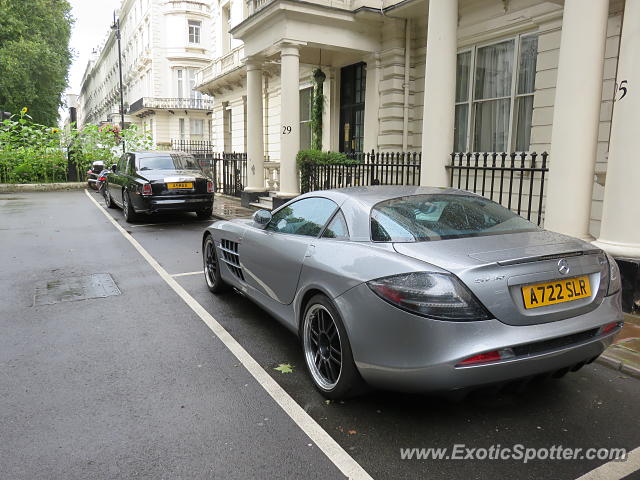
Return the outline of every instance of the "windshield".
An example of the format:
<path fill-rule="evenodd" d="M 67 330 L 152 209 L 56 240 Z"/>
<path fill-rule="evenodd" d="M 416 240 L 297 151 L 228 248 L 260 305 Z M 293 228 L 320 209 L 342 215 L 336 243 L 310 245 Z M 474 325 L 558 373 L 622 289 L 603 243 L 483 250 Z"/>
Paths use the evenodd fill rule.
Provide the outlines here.
<path fill-rule="evenodd" d="M 371 237 L 374 242 L 415 242 L 500 234 L 526 232 L 540 230 L 537 226 L 498 204 L 482 197 L 458 195 L 433 194 L 402 197 L 382 202 L 374 206 L 371 213 Z"/>
<path fill-rule="evenodd" d="M 137 161 L 138 165 L 138 170 L 142 171 L 149 170 L 200 170 L 199 164 L 193 156 L 185 154 L 181 155 L 171 154 L 158 154 L 160 155 L 138 157 Z"/>

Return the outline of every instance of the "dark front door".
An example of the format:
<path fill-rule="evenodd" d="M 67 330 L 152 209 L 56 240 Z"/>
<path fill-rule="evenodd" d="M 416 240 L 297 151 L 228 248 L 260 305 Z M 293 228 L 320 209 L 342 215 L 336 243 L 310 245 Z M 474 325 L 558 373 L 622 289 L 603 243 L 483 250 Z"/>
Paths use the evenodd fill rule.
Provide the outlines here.
<path fill-rule="evenodd" d="M 340 151 L 346 153 L 363 151 L 364 129 L 365 90 L 366 78 L 366 63 L 358 63 L 341 68 L 340 107 Z"/>

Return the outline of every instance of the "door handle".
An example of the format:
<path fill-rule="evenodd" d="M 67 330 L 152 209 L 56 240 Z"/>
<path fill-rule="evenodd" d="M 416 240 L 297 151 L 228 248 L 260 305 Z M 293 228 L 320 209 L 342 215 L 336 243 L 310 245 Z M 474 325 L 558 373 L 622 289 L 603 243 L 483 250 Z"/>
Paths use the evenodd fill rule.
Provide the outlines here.
<path fill-rule="evenodd" d="M 315 245 L 309 245 L 307 250 L 305 254 L 305 258 L 308 257 L 312 257 L 315 252 Z"/>

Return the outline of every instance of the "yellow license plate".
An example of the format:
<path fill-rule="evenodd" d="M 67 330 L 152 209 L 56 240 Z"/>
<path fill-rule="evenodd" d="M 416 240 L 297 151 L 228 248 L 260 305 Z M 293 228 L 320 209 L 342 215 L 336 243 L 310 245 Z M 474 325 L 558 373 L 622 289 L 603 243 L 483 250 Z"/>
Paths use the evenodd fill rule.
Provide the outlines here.
<path fill-rule="evenodd" d="M 167 186 L 168 189 L 192 189 L 193 187 L 193 183 L 191 182 L 185 182 L 181 183 L 168 183 Z"/>
<path fill-rule="evenodd" d="M 557 280 L 552 282 L 530 285 L 521 287 L 525 308 L 529 309 L 571 301 L 591 296 L 590 284 L 588 276 L 583 276 Z"/>

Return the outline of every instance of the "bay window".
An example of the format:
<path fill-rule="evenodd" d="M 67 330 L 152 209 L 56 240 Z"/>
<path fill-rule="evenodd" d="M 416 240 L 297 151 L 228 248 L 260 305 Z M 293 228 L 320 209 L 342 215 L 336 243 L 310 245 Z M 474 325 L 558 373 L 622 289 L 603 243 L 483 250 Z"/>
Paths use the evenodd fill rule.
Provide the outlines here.
<path fill-rule="evenodd" d="M 454 151 L 496 152 L 529 151 L 537 54 L 537 35 L 525 35 L 488 45 L 475 47 L 458 53 L 457 60 L 456 96 L 454 136 Z"/>

